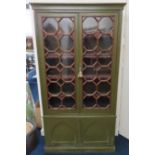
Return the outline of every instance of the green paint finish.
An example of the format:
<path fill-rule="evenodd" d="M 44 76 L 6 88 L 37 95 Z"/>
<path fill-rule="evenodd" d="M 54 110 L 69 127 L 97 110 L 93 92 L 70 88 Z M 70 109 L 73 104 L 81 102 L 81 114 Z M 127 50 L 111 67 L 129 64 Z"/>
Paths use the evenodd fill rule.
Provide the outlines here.
<path fill-rule="evenodd" d="M 72 146 L 76 146 L 78 142 L 78 124 L 77 120 L 76 120 L 72 118 L 45 118 L 44 120 L 45 136 L 45 140 L 46 146 L 65 146 L 69 145 Z"/>
<path fill-rule="evenodd" d="M 114 144 L 115 121 L 115 117 L 106 117 L 108 118 L 102 117 L 91 117 L 87 118 L 80 118 L 80 125 L 81 133 L 82 145 L 89 146 L 101 146 L 99 147 L 106 146 L 113 146 Z"/>
<path fill-rule="evenodd" d="M 35 29 L 37 45 L 37 49 L 38 61 L 40 80 L 41 92 L 43 107 L 43 116 L 45 132 L 45 151 L 48 152 L 104 152 L 115 151 L 114 137 L 115 131 L 116 108 L 118 80 L 119 65 L 120 49 L 120 44 L 122 16 L 122 11 L 124 4 L 59 4 L 35 4 L 31 3 L 33 10 L 34 8 L 35 25 Z M 106 15 L 115 15 L 115 29 L 113 49 L 112 72 L 112 87 L 111 108 L 105 109 L 92 109 L 90 110 L 82 108 L 82 80 L 77 77 L 79 69 L 82 64 L 82 27 L 80 19 L 82 15 L 90 15 L 94 16 L 99 15 L 99 16 Z M 45 62 L 42 36 L 41 27 L 42 27 L 40 19 L 41 16 L 61 16 L 59 17 L 68 16 L 73 16 L 75 19 L 75 37 L 76 35 L 75 42 L 76 42 L 75 47 L 76 57 L 75 55 L 76 85 L 76 101 L 77 105 L 76 109 L 69 110 L 65 109 L 61 110 L 52 110 L 48 109 L 47 102 L 46 78 L 45 69 Z"/>
<path fill-rule="evenodd" d="M 76 84 L 77 92 L 76 90 L 77 94 L 77 100 L 78 108 L 78 112 L 80 112 L 81 106 L 81 98 L 82 90 L 81 92 L 82 84 L 81 79 L 78 78 L 79 69 L 81 65 L 81 49 L 80 38 L 80 34 L 79 36 L 80 32 L 80 21 L 78 20 L 79 18 L 79 14 L 77 14 L 77 29 L 75 30 L 77 33 L 77 38 L 76 46 L 77 48 L 76 47 L 77 51 L 76 55 L 77 53 L 76 60 L 76 68 L 77 68 L 76 72 L 77 86 Z"/>
<path fill-rule="evenodd" d="M 82 153 L 80 152 L 85 153 L 92 153 L 96 152 L 94 153 L 100 152 L 98 153 L 109 152 L 114 152 L 115 150 L 115 146 L 105 146 L 99 147 L 93 146 L 95 147 L 89 146 L 91 147 L 81 146 L 74 146 L 76 147 L 69 146 L 61 147 L 53 146 L 55 147 L 49 146 L 51 147 L 45 146 L 45 152 L 50 153 L 48 152 L 52 153 L 50 152 L 55 153 L 59 153 L 57 152 L 62 153 Z"/>
<path fill-rule="evenodd" d="M 70 13 L 77 12 L 94 12 L 101 11 L 101 12 L 110 10 L 115 11 L 119 11 L 123 9 L 123 6 L 126 4 L 121 3 L 123 4 L 102 4 L 104 3 L 98 4 L 87 4 L 89 3 L 85 4 L 62 4 L 64 3 L 60 4 L 35 4 L 31 3 L 32 8 L 36 11 L 41 12 L 72 12 Z"/>
<path fill-rule="evenodd" d="M 56 146 L 59 151 L 60 147 L 62 150 L 60 151 L 64 151 L 67 149 L 77 148 L 75 150 L 78 148 L 82 151 L 83 150 L 87 150 L 88 152 L 94 150 L 102 150 L 107 147 L 107 148 L 114 147 L 114 142 L 115 122 L 115 117 L 113 116 L 109 117 L 99 116 L 100 117 L 92 116 L 85 116 L 77 117 L 79 116 L 70 117 L 66 117 L 65 115 L 62 117 L 56 117 L 58 116 L 52 117 L 44 117 L 45 137 L 45 142 L 47 147 L 51 147 L 51 151 L 54 152 Z M 85 148 L 89 148 L 88 150 Z"/>
<path fill-rule="evenodd" d="M 116 37 L 117 36 L 115 44 L 116 44 L 115 55 L 114 59 L 115 59 L 112 66 L 112 70 L 114 71 L 112 75 L 114 78 L 114 80 L 112 82 L 112 90 L 113 94 L 112 99 L 112 103 L 116 103 L 114 105 L 114 113 L 116 113 L 116 107 L 117 97 L 118 81 L 119 69 L 120 53 L 121 39 L 122 23 L 122 13 L 121 10 L 118 14 L 118 18 L 117 22 L 118 26 L 116 33 L 117 33 Z"/>

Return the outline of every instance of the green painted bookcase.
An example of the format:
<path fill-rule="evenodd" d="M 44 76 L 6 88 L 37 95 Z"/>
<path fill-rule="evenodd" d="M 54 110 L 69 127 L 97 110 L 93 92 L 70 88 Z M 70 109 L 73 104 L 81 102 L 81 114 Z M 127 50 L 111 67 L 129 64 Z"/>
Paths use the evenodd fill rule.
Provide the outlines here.
<path fill-rule="evenodd" d="M 31 3 L 34 14 L 37 51 L 40 79 L 41 90 L 43 109 L 43 115 L 45 135 L 45 152 L 100 152 L 115 151 L 115 138 L 116 102 L 119 65 L 120 45 L 121 28 L 123 4 L 55 4 Z"/>

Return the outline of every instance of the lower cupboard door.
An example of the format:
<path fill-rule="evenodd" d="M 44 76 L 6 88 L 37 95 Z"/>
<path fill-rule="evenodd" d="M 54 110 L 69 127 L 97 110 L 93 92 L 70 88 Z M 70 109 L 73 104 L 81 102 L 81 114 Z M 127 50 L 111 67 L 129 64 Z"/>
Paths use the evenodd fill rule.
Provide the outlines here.
<path fill-rule="evenodd" d="M 45 142 L 46 146 L 75 146 L 77 144 L 78 138 L 78 133 L 79 133 L 78 129 L 77 120 L 73 118 L 44 118 L 44 122 L 45 138 Z"/>
<path fill-rule="evenodd" d="M 114 145 L 115 129 L 115 118 L 113 117 L 108 117 L 102 118 L 104 117 L 98 118 L 99 117 L 95 118 L 84 118 L 80 119 L 80 124 L 81 142 L 83 146 L 97 146 L 101 147 L 108 146 L 112 146 Z"/>
<path fill-rule="evenodd" d="M 82 149 L 86 148 L 85 149 L 89 148 L 89 150 L 94 149 L 100 147 L 110 146 L 114 146 L 115 122 L 115 117 L 110 117 L 89 116 L 85 117 L 65 117 L 57 118 L 59 117 L 54 118 L 48 117 L 50 118 L 44 118 L 45 139 L 45 142 L 46 146 L 56 147 L 63 146 L 68 148 L 69 147 L 77 147 Z"/>

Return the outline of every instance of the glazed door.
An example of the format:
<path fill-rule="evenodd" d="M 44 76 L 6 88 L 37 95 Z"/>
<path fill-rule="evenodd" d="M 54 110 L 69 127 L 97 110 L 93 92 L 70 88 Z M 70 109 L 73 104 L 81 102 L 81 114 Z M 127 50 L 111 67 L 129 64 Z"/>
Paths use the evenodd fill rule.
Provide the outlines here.
<path fill-rule="evenodd" d="M 81 78 L 81 89 L 82 87 L 81 102 L 82 103 L 81 108 L 82 112 L 86 113 L 93 112 L 102 112 L 102 114 L 106 114 L 113 113 L 115 108 L 115 102 L 113 102 L 113 97 L 114 95 L 112 91 L 114 85 L 115 75 L 116 47 L 115 47 L 117 27 L 117 14 L 105 13 L 92 14 L 88 14 L 80 14 L 80 24 L 81 34 L 80 39 L 81 37 L 81 65 L 79 71 L 79 78 Z"/>
<path fill-rule="evenodd" d="M 40 37 L 38 37 L 38 41 L 40 45 L 39 51 L 38 53 L 41 82 L 43 102 L 43 108 L 45 114 L 60 113 L 76 112 L 78 108 L 77 100 L 78 96 L 78 92 L 76 87 L 78 81 L 76 74 L 78 66 L 77 55 L 77 19 L 77 15 L 73 14 L 64 14 L 66 13 L 60 14 L 40 13 L 38 16 L 39 25 L 38 28 L 39 29 L 38 33 Z"/>

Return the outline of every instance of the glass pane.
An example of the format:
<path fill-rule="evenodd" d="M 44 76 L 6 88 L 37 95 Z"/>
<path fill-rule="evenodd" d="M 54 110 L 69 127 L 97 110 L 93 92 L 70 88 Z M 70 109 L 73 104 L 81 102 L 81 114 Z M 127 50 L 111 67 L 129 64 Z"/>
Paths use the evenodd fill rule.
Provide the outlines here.
<path fill-rule="evenodd" d="M 70 66 L 74 63 L 74 59 L 73 56 L 69 55 L 63 55 L 61 59 L 62 64 L 66 66 Z"/>
<path fill-rule="evenodd" d="M 73 80 L 74 76 L 75 75 L 73 70 L 70 68 L 64 68 L 62 72 L 62 78 L 65 80 L 70 80 L 68 81 Z"/>
<path fill-rule="evenodd" d="M 56 107 L 62 109 L 66 107 L 70 107 L 74 108 L 76 103 L 75 104 L 75 100 L 74 96 L 76 96 L 75 85 L 75 62 L 76 56 L 75 58 L 74 40 L 76 36 L 75 27 L 75 16 L 71 17 L 69 14 L 70 17 L 53 17 L 44 17 L 42 16 L 40 21 L 42 22 L 42 33 L 44 45 L 43 47 L 44 51 L 46 78 L 46 83 L 48 91 L 48 95 L 47 95 L 49 107 L 51 109 Z"/>
<path fill-rule="evenodd" d="M 111 61 L 111 57 L 110 56 L 108 57 L 104 57 L 104 55 L 100 55 L 98 60 L 101 65 L 108 65 Z"/>
<path fill-rule="evenodd" d="M 43 25 L 43 29 L 48 33 L 53 33 L 57 31 L 58 29 L 58 24 L 55 18 L 48 18 L 44 21 Z"/>
<path fill-rule="evenodd" d="M 65 105 L 67 107 L 72 107 L 75 103 L 74 99 L 71 97 L 65 97 L 63 100 L 63 105 Z"/>
<path fill-rule="evenodd" d="M 103 32 L 107 32 L 111 30 L 113 26 L 113 23 L 110 17 L 103 17 L 99 23 L 99 29 Z"/>
<path fill-rule="evenodd" d="M 85 55 L 83 59 L 84 63 L 89 66 L 92 65 L 94 65 L 97 61 L 96 60 L 96 56 L 91 56 Z"/>
<path fill-rule="evenodd" d="M 73 26 L 74 26 L 72 21 L 70 20 L 72 19 L 67 18 L 63 18 L 60 22 L 60 27 L 63 33 L 66 34 L 71 33 L 73 30 Z"/>
<path fill-rule="evenodd" d="M 108 49 L 111 45 L 112 47 L 112 38 L 108 35 L 102 35 L 99 39 L 99 46 L 103 49 Z"/>
<path fill-rule="evenodd" d="M 51 66 L 56 66 L 59 62 L 59 58 L 55 56 L 54 57 L 46 58 L 46 62 Z"/>
<path fill-rule="evenodd" d="M 110 87 L 109 83 L 105 82 L 100 82 L 102 83 L 99 83 L 98 87 L 98 91 L 101 93 L 106 93 L 110 91 Z"/>
<path fill-rule="evenodd" d="M 97 103 L 99 106 L 104 107 L 105 107 L 110 104 L 110 101 L 108 97 L 107 97 L 102 96 L 98 98 Z"/>
<path fill-rule="evenodd" d="M 44 44 L 47 49 L 50 50 L 54 50 L 58 47 L 58 43 L 56 38 L 53 36 L 47 36 L 44 40 Z"/>
<path fill-rule="evenodd" d="M 68 82 L 69 83 L 64 83 L 62 87 L 62 91 L 66 94 L 72 94 L 74 91 L 74 85 L 73 84 Z"/>
<path fill-rule="evenodd" d="M 71 50 L 73 47 L 73 39 L 69 36 L 63 36 L 60 41 L 60 45 L 62 50 Z"/>
<path fill-rule="evenodd" d="M 96 74 L 96 72 L 94 68 L 89 67 L 89 68 L 84 69 L 83 73 L 84 77 L 88 78 L 89 79 L 95 78 L 94 77 Z"/>
<path fill-rule="evenodd" d="M 96 90 L 96 85 L 92 82 L 86 82 L 83 87 L 83 89 L 85 92 L 86 93 L 91 94 L 95 92 Z"/>
<path fill-rule="evenodd" d="M 65 82 L 61 79 L 58 80 L 59 85 L 61 85 Z"/>
<path fill-rule="evenodd" d="M 57 94 L 60 93 L 61 89 L 59 85 L 56 83 L 50 83 L 50 85 L 48 87 L 48 91 L 53 94 Z"/>
<path fill-rule="evenodd" d="M 112 63 L 113 43 L 115 30 L 114 25 L 115 17 L 114 15 L 110 16 L 102 15 L 104 16 L 96 16 L 95 14 L 92 16 L 83 16 L 81 17 L 82 29 L 83 27 L 82 34 L 82 39 L 83 37 L 82 44 L 83 45 L 82 58 L 83 62 L 82 66 L 83 80 L 82 78 L 83 84 L 83 102 L 84 108 L 96 108 L 105 107 L 110 104 L 111 92 L 111 77 Z M 108 97 L 105 95 L 109 95 Z"/>
<path fill-rule="evenodd" d="M 100 70 L 99 68 L 98 74 L 99 78 L 101 78 L 105 79 L 106 77 L 106 79 L 111 76 L 111 72 L 110 69 L 106 68 L 101 68 Z"/>
<path fill-rule="evenodd" d="M 89 50 L 93 50 L 97 45 L 97 40 L 95 36 L 91 35 L 88 35 L 84 37 L 83 42 L 84 47 Z"/>
<path fill-rule="evenodd" d="M 56 68 L 52 68 L 47 71 L 47 75 L 55 77 L 56 75 L 56 77 L 59 76 L 60 73 L 59 72 Z"/>
<path fill-rule="evenodd" d="M 49 104 L 50 105 L 53 107 L 59 107 L 61 104 L 61 100 L 57 97 L 52 97 L 51 99 L 50 97 Z"/>
<path fill-rule="evenodd" d="M 84 21 L 83 24 L 83 28 L 86 33 L 92 33 L 96 31 L 97 29 L 97 22 L 95 18 L 91 17 L 87 17 Z"/>
<path fill-rule="evenodd" d="M 90 96 L 86 97 L 85 97 L 83 101 L 83 104 L 87 107 L 91 107 L 95 105 L 96 103 L 96 99 L 95 101 L 94 97 Z"/>

